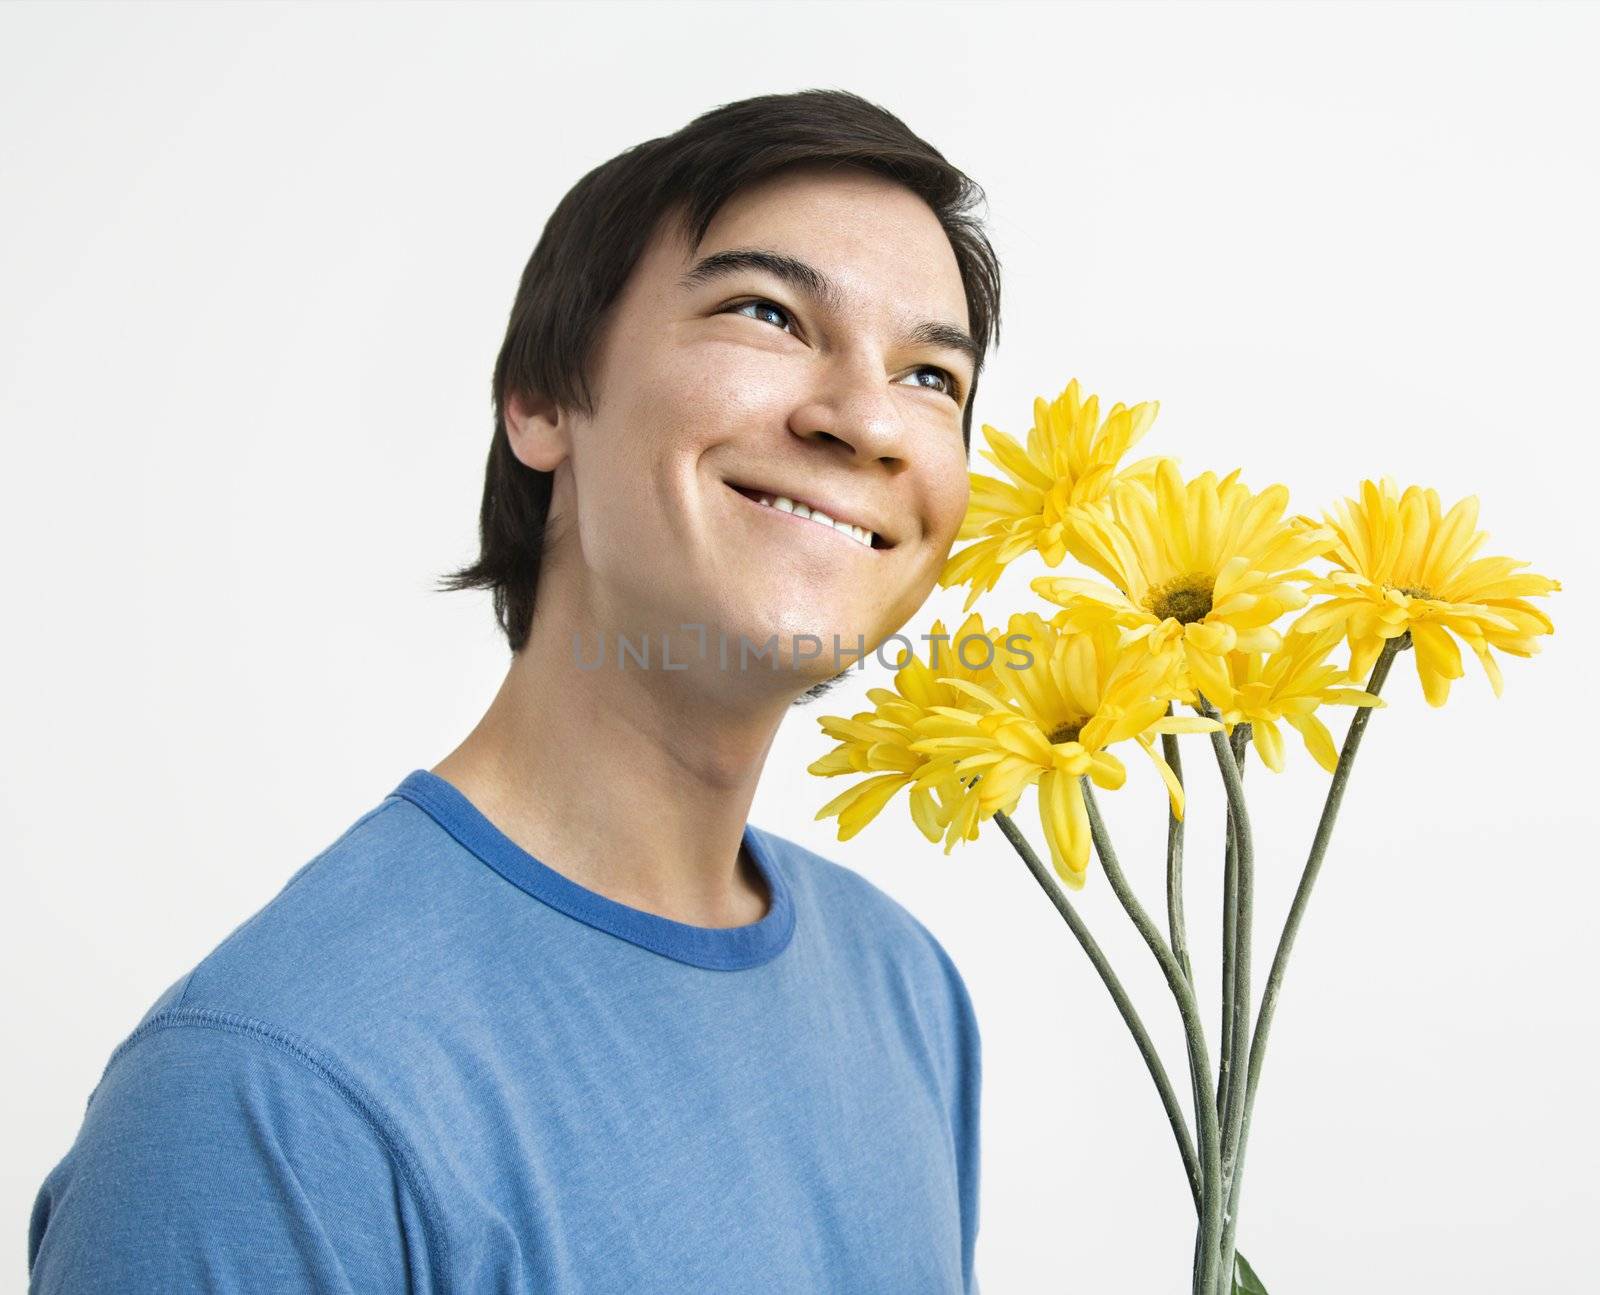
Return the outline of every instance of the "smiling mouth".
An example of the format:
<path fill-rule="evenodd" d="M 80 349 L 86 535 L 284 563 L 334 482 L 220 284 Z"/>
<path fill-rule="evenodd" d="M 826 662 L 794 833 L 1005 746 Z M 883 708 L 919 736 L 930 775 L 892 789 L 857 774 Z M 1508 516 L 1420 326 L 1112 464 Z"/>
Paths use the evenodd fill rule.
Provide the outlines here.
<path fill-rule="evenodd" d="M 745 486 L 732 481 L 725 481 L 732 490 L 758 506 L 830 529 L 864 548 L 884 550 L 895 546 L 877 533 L 860 526 L 834 519 L 819 509 L 813 509 L 808 504 L 753 487 Z"/>

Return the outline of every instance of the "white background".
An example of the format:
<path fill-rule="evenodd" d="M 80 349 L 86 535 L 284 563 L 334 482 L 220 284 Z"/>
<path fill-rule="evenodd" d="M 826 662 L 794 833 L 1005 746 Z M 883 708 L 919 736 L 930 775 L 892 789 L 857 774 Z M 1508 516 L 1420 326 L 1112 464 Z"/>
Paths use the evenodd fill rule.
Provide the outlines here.
<path fill-rule="evenodd" d="M 1443 711 L 1422 702 L 1412 657 L 1401 657 L 1369 734 L 1285 986 L 1253 1122 L 1239 1238 L 1273 1293 L 1576 1290 L 1592 1282 L 1596 1209 L 1593 704 L 1597 159 L 1596 8 L 985 5 L 7 6 L 0 10 L 0 549 L 5 561 L 0 777 L 8 1153 L 0 1162 L 7 1288 L 19 1288 L 32 1192 L 70 1144 L 107 1056 L 152 1000 L 411 769 L 434 764 L 477 720 L 507 663 L 485 594 L 433 594 L 433 578 L 473 555 L 493 362 L 521 268 L 557 199 L 590 167 L 719 103 L 774 90 L 843 86 L 887 106 L 983 185 L 1004 274 L 1003 337 L 979 389 L 977 419 L 1025 435 L 1035 395 L 1054 396 L 1074 375 L 1106 401 L 1162 401 L 1142 450 L 1291 487 L 1295 508 L 1317 512 L 1370 474 L 1480 497 L 1489 546 L 1565 583 L 1545 605 L 1558 627 L 1536 659 L 1507 658 L 1498 702 L 1473 657 Z M 1194 1218 L 1170 1131 L 1127 1030 L 1076 942 L 997 832 L 944 857 L 915 834 L 901 802 L 844 845 L 812 813 L 841 786 L 800 772 L 826 746 L 815 716 L 852 711 L 878 667 L 789 719 L 773 747 L 752 820 L 856 868 L 927 922 L 964 970 L 985 1038 L 980 1276 L 987 1292 L 1186 1292 Z M 1294 738 L 1285 775 L 1254 767 L 1259 991 L 1328 780 Z M 1221 792 L 1203 740 L 1184 739 L 1192 791 L 1188 910 L 1212 1053 L 1216 1055 Z M 1157 969 L 1096 870 L 1076 902 L 1114 959 L 1186 1095 L 1181 1029 Z M 1128 788 L 1103 797 L 1126 870 L 1160 919 L 1164 802 L 1152 769 L 1131 751 Z M 980 607 L 993 619 L 1032 605 L 1025 562 Z M 908 630 L 960 607 L 942 592 Z"/>

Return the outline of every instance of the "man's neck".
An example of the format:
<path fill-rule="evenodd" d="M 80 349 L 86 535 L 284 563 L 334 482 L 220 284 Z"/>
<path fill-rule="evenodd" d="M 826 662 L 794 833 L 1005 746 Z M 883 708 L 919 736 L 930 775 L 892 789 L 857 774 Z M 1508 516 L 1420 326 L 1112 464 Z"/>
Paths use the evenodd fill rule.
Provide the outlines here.
<path fill-rule="evenodd" d="M 568 879 L 620 903 L 692 925 L 721 928 L 753 924 L 767 913 L 770 897 L 741 842 L 760 772 L 788 701 L 772 697 L 758 710 L 730 710 L 716 681 L 644 669 L 616 669 L 609 658 L 602 668 L 578 670 L 573 663 L 570 631 L 556 632 L 536 632 L 514 660 L 491 706 L 466 739 L 431 770 L 461 790 L 506 836 Z"/>

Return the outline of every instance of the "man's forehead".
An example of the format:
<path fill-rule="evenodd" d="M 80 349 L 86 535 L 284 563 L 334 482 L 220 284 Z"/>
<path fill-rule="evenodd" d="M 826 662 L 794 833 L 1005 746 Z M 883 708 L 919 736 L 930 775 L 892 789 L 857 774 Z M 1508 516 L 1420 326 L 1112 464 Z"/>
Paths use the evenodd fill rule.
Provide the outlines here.
<path fill-rule="evenodd" d="M 688 203 L 678 205 L 675 218 L 665 221 L 679 236 L 666 239 L 662 250 L 677 258 L 676 271 L 687 271 L 711 253 L 754 247 L 776 251 L 816 266 L 838 290 L 829 304 L 840 306 L 860 283 L 859 297 L 883 295 L 886 282 L 892 282 L 895 303 L 920 314 L 942 313 L 961 323 L 967 304 L 960 268 L 948 234 L 927 202 L 899 181 L 852 163 L 797 163 L 743 185 L 723 201 L 701 231 L 688 228 Z"/>

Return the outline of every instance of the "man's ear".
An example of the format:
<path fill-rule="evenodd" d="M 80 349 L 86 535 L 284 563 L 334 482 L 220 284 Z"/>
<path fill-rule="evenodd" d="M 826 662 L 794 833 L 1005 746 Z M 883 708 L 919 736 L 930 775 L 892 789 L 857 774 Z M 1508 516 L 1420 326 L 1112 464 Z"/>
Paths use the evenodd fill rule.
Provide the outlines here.
<path fill-rule="evenodd" d="M 570 448 L 568 437 L 571 419 L 563 416 L 555 403 L 541 396 L 511 392 L 507 398 L 503 413 L 509 443 L 516 458 L 526 466 L 544 472 L 553 471 L 568 455 Z"/>

